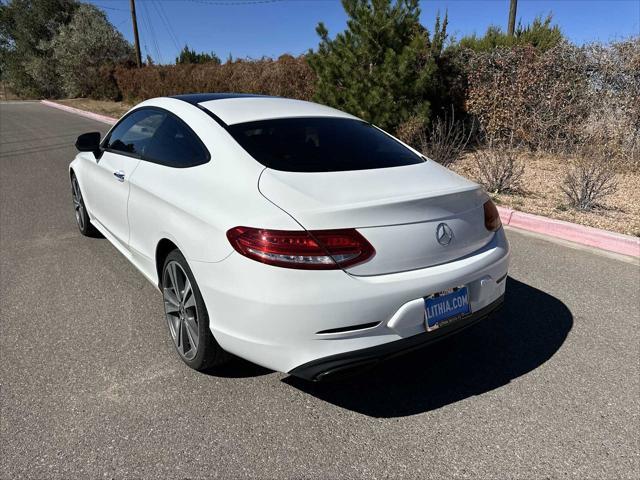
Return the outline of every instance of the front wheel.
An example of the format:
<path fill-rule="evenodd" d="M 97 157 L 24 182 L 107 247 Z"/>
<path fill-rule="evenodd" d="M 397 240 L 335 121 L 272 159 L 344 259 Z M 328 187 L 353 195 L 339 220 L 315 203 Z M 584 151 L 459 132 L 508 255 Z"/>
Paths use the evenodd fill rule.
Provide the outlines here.
<path fill-rule="evenodd" d="M 222 348 L 218 345 L 209 328 L 209 317 L 199 289 L 194 277 L 183 255 L 176 249 L 169 254 L 164 263 L 162 279 L 162 290 L 164 302 L 165 314 L 170 334 L 176 349 L 182 360 L 193 369 L 200 371 L 223 364 L 227 359 L 227 355 Z"/>
<path fill-rule="evenodd" d="M 79 184 L 74 173 L 71 177 L 72 194 L 75 216 L 77 225 L 82 235 L 90 237 L 99 237 L 101 236 L 97 229 L 91 224 Z"/>

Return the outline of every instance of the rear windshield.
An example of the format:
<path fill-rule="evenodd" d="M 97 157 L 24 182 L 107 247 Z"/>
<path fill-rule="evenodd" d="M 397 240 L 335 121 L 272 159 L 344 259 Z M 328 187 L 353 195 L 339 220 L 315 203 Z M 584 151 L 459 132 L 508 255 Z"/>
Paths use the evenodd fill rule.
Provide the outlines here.
<path fill-rule="evenodd" d="M 422 163 L 424 159 L 368 123 L 359 120 L 338 118 L 315 118 L 291 118 L 268 120 L 237 124 L 229 127 L 230 133 L 241 146 L 258 161 L 265 166 L 277 170 L 296 172 L 326 172 L 386 168 Z"/>

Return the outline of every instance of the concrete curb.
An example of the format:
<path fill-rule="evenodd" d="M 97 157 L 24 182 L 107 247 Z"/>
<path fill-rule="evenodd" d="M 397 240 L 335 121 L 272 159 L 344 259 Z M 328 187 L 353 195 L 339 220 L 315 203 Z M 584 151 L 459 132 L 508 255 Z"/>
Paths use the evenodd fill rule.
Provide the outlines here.
<path fill-rule="evenodd" d="M 118 120 L 115 118 L 86 111 L 65 105 L 50 101 L 46 100 L 41 100 L 41 103 L 51 107 L 55 108 L 79 115 L 88 118 L 112 125 Z"/>
<path fill-rule="evenodd" d="M 498 207 L 502 223 L 512 227 L 545 235 L 621 254 L 640 258 L 640 238 L 554 219 L 521 212 L 503 207 Z"/>
<path fill-rule="evenodd" d="M 640 257 L 640 238 L 585 226 L 563 221 L 526 213 L 503 207 L 497 207 L 503 224 L 512 227 L 570 241 L 576 243 L 634 257 Z M 111 125 L 115 123 L 117 119 L 46 100 L 40 100 L 43 104 Z"/>

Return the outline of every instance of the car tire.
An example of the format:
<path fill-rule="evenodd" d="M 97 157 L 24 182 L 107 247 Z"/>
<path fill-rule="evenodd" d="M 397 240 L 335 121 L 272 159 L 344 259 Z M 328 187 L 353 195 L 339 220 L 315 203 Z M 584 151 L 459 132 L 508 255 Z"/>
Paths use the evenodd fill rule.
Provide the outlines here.
<path fill-rule="evenodd" d="M 77 226 L 82 235 L 95 238 L 102 236 L 98 230 L 91 224 L 87 209 L 86 208 L 81 190 L 75 174 L 71 174 L 71 178 L 72 196 Z"/>
<path fill-rule="evenodd" d="M 204 371 L 222 365 L 228 361 L 229 355 L 222 349 L 213 336 L 209 327 L 209 316 L 199 288 L 184 255 L 176 248 L 167 255 L 163 266 L 161 284 L 166 321 L 173 344 L 181 359 L 190 367 L 198 371 Z"/>

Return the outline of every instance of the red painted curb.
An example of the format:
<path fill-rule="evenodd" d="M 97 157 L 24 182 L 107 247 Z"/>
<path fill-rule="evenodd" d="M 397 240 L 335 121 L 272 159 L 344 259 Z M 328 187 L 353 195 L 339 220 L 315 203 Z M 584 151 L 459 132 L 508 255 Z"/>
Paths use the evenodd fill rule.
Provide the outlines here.
<path fill-rule="evenodd" d="M 54 102 L 46 100 L 41 100 L 41 103 L 51 107 L 60 109 L 68 112 L 77 114 L 82 116 L 88 118 L 112 125 L 118 120 L 115 118 L 90 112 L 76 108 Z"/>
<path fill-rule="evenodd" d="M 567 222 L 536 215 L 521 212 L 503 207 L 497 207 L 504 225 L 508 225 L 512 227 L 534 232 L 613 252 L 636 257 L 640 257 L 640 238 Z"/>

